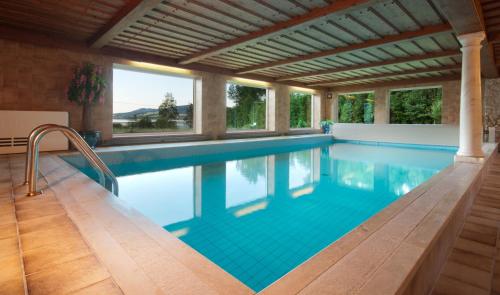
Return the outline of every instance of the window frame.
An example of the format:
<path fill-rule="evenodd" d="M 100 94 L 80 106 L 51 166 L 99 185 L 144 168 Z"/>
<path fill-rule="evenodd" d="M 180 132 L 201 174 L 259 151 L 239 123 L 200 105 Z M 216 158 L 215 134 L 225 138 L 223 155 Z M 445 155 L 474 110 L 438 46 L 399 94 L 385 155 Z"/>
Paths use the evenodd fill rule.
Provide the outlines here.
<path fill-rule="evenodd" d="M 387 97 L 388 119 L 388 124 L 397 125 L 440 125 L 442 124 L 443 114 L 442 110 L 443 102 L 443 93 L 444 95 L 443 86 L 441 85 L 427 85 L 423 86 L 408 87 L 389 89 L 387 93 Z M 437 124 L 429 123 L 392 123 L 391 120 L 391 101 L 392 103 L 391 96 L 392 92 L 403 91 L 420 90 L 424 90 L 426 89 L 441 89 L 441 123 Z"/>
<path fill-rule="evenodd" d="M 375 90 L 363 90 L 365 91 L 346 92 L 342 92 L 335 94 L 338 96 L 334 99 L 336 99 L 337 109 L 337 119 L 338 123 L 343 124 L 361 124 L 365 125 L 370 124 L 375 124 L 375 107 L 376 109 L 375 102 L 375 98 L 374 96 L 373 111 L 374 121 L 371 123 L 356 123 L 348 122 L 350 123 L 340 122 L 340 101 L 339 97 L 342 96 L 351 95 L 364 94 L 368 94 L 372 93 L 375 97 Z"/>
<path fill-rule="evenodd" d="M 288 124 L 289 130 L 295 131 L 298 130 L 310 130 L 314 129 L 315 111 L 314 105 L 314 101 L 316 94 L 313 92 L 294 90 L 292 89 L 289 93 L 288 97 L 289 103 L 289 111 L 288 109 L 289 117 Z M 291 97 L 293 93 L 298 93 L 303 94 L 310 95 L 310 125 L 307 127 L 296 127 L 292 128 L 290 125 L 291 121 Z"/>
<path fill-rule="evenodd" d="M 192 97 L 193 111 L 192 126 L 189 130 L 177 131 L 165 131 L 143 132 L 114 133 L 114 127 L 111 127 L 113 137 L 137 137 L 160 136 L 167 136 L 171 135 L 175 136 L 182 135 L 194 135 L 200 133 L 197 127 L 198 122 L 197 106 L 199 98 L 197 95 L 197 80 L 201 79 L 199 75 L 194 75 L 192 71 L 183 69 L 156 64 L 137 62 L 121 63 L 115 61 L 112 65 L 112 73 L 116 69 L 148 74 L 153 74 L 172 77 L 183 78 L 188 78 L 192 80 Z M 114 101 L 115 97 L 113 92 L 112 99 L 112 104 L 114 107 Z M 115 80 L 113 78 L 111 87 L 114 87 Z M 113 124 L 113 119 L 110 123 Z"/>
<path fill-rule="evenodd" d="M 268 132 L 270 131 L 269 124 L 269 116 L 270 112 L 269 107 L 269 103 L 270 91 L 273 89 L 264 82 L 260 86 L 257 80 L 256 83 L 247 83 L 233 79 L 226 80 L 224 91 L 224 102 L 225 108 L 224 112 L 226 124 L 225 122 L 225 133 L 237 133 Z M 228 96 L 227 92 L 228 88 L 228 84 L 233 84 L 241 86 L 256 88 L 264 89 L 266 90 L 265 99 L 265 129 L 246 129 L 228 128 L 227 119 L 227 108 Z"/>

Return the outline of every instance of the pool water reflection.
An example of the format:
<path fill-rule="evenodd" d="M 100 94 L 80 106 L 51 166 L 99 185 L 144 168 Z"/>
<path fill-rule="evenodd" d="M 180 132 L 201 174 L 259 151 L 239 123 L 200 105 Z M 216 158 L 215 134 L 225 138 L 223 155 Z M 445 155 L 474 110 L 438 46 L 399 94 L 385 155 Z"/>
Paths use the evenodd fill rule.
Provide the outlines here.
<path fill-rule="evenodd" d="M 453 151 L 431 150 L 338 143 L 304 150 L 164 170 L 158 169 L 158 164 L 142 163 L 142 167 L 155 166 L 155 171 L 119 176 L 120 197 L 144 214 L 254 290 L 261 290 L 312 256 L 356 227 L 400 197 L 431 177 L 453 161 Z M 111 169 L 115 171 L 128 171 L 125 163 Z"/>

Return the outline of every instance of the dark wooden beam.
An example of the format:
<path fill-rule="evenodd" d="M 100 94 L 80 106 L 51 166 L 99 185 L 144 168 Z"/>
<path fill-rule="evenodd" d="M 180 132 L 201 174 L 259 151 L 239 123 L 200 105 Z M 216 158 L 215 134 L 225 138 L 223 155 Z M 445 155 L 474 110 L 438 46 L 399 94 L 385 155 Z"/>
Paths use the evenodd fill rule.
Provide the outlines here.
<path fill-rule="evenodd" d="M 454 31 L 457 35 L 461 35 L 476 32 L 485 31 L 485 26 L 481 6 L 478 0 L 433 0 L 436 6 L 442 14 L 446 16 Z M 486 40 L 483 48 L 481 51 L 481 70 L 483 77 L 490 78 L 494 78 L 498 77 L 498 71 L 495 65 L 495 60 L 491 50 L 489 49 L 488 40 Z"/>
<path fill-rule="evenodd" d="M 335 74 L 349 71 L 366 69 L 379 67 L 406 63 L 418 61 L 432 60 L 432 59 L 457 56 L 461 54 L 461 52 L 457 50 L 445 50 L 445 51 L 429 53 L 421 55 L 417 55 L 399 58 L 383 61 L 364 64 L 352 66 L 342 67 L 335 68 L 298 74 L 280 77 L 275 80 L 279 81 L 283 81 L 296 79 L 301 78 L 312 77 L 330 74 Z"/>
<path fill-rule="evenodd" d="M 143 17 L 145 13 L 157 6 L 162 0 L 129 0 L 123 8 L 119 11 L 116 14 L 108 23 L 93 36 L 88 41 L 89 46 L 93 48 L 101 48 L 107 45 L 114 37 L 120 33 L 130 25 L 134 23 L 138 20 Z"/>
<path fill-rule="evenodd" d="M 92 54 L 111 57 L 117 59 L 121 59 L 134 61 L 145 62 L 203 72 L 213 73 L 230 76 L 263 81 L 272 83 L 276 83 L 275 79 L 267 76 L 252 74 L 246 74 L 242 75 L 234 73 L 234 71 L 227 69 L 203 64 L 195 63 L 187 65 L 179 65 L 177 60 L 163 56 L 118 48 L 114 47 L 106 47 L 99 49 L 89 48 L 85 42 L 72 41 L 67 39 L 33 31 L 0 25 L 0 39 L 2 39 L 31 44 L 49 48 L 67 50 L 87 54 Z M 301 87 L 307 87 L 306 83 L 290 82 L 278 84 Z M 325 87 L 315 87 L 312 89 L 325 90 Z"/>
<path fill-rule="evenodd" d="M 356 77 L 345 78 L 322 82 L 309 84 L 307 85 L 311 87 L 322 86 L 329 86 L 340 83 L 345 82 L 349 82 L 362 81 L 376 79 L 396 77 L 426 73 L 439 72 L 453 70 L 460 70 L 462 65 L 458 64 L 459 65 L 450 65 L 438 67 L 430 67 L 426 68 L 407 71 L 398 72 L 390 73 L 386 73 L 367 75 Z"/>
<path fill-rule="evenodd" d="M 404 79 L 395 81 L 379 82 L 381 81 L 362 84 L 345 86 L 335 87 L 329 89 L 330 91 L 341 92 L 351 92 L 368 90 L 372 90 L 376 88 L 383 87 L 392 87 L 396 86 L 407 87 L 413 87 L 425 84 L 430 84 L 435 85 L 441 82 L 451 81 L 456 80 L 460 80 L 460 75 L 456 74 L 439 77 L 426 78 L 410 79 Z"/>
<path fill-rule="evenodd" d="M 448 24 L 439 24 L 437 25 L 431 25 L 415 31 L 410 31 L 399 34 L 386 36 L 382 38 L 369 40 L 364 42 L 347 46 L 313 53 L 268 63 L 245 68 L 237 72 L 239 74 L 244 74 L 261 70 L 292 64 L 323 57 L 330 57 L 338 54 L 385 45 L 391 44 L 405 40 L 418 38 L 430 35 L 451 31 L 451 26 Z"/>
<path fill-rule="evenodd" d="M 345 12 L 351 9 L 358 8 L 374 2 L 373 0 L 338 0 L 340 1 L 335 1 L 327 6 L 313 9 L 305 14 L 294 17 L 288 20 L 277 23 L 273 25 L 237 38 L 192 55 L 179 61 L 180 64 L 189 64 L 230 50 L 236 47 L 240 47 L 250 43 L 254 43 L 262 39 L 267 38 L 274 33 L 302 25 L 328 15 L 340 12 Z"/>

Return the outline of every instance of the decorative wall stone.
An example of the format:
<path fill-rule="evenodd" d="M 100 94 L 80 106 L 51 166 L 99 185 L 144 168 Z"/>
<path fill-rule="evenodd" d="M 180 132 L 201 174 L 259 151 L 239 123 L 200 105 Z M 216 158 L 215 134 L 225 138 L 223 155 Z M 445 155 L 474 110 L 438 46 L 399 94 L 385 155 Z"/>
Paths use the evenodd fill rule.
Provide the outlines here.
<path fill-rule="evenodd" d="M 65 111 L 69 112 L 70 126 L 78 130 L 81 126 L 82 107 L 69 101 L 66 96 L 66 88 L 72 77 L 74 68 L 83 62 L 91 62 L 102 66 L 109 85 L 106 91 L 106 104 L 93 106 L 93 129 L 101 131 L 105 140 L 111 138 L 112 134 L 112 109 L 112 59 L 108 57 L 81 53 L 60 49 L 46 48 L 28 44 L 4 40 L 0 39 L 0 110 L 24 110 Z"/>
<path fill-rule="evenodd" d="M 483 100 L 485 117 L 485 127 L 492 127 L 488 125 L 492 125 L 499 128 L 500 128 L 500 78 L 494 79 L 486 79 L 484 82 Z"/>

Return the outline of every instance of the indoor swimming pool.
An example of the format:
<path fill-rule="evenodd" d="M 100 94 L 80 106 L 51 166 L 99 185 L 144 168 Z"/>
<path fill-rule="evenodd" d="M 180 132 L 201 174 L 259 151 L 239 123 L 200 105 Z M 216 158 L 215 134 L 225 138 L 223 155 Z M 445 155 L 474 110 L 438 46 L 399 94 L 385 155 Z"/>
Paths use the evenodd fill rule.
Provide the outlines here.
<path fill-rule="evenodd" d="M 119 198 L 171 233 L 255 291 L 260 291 L 329 245 L 342 237 L 393 202 L 433 176 L 453 162 L 454 148 L 440 147 L 373 144 L 359 142 L 333 142 L 329 139 L 312 141 L 306 144 L 289 143 L 274 146 L 270 140 L 266 145 L 239 151 L 237 147 L 227 148 L 222 144 L 208 147 L 208 152 L 191 151 L 178 154 L 159 149 L 153 151 L 136 149 L 133 155 L 118 151 L 107 152 L 100 155 L 118 177 L 120 192 Z M 80 157 L 71 155 L 62 158 L 95 180 L 96 174 Z"/>

